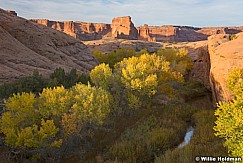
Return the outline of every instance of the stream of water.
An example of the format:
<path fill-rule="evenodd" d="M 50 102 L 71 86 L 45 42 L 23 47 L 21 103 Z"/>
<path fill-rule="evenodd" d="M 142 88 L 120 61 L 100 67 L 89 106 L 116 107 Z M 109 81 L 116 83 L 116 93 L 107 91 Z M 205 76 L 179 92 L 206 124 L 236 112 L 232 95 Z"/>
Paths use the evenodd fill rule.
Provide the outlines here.
<path fill-rule="evenodd" d="M 189 144 L 191 138 L 194 132 L 194 129 L 191 125 L 188 129 L 184 138 L 184 141 L 177 147 L 181 149 L 182 148 Z"/>

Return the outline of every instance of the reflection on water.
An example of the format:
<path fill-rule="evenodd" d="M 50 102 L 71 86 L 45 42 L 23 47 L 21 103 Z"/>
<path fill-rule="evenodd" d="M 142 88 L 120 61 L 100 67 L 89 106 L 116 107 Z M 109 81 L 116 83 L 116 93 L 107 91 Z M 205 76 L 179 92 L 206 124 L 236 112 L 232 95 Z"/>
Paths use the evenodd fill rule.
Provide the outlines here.
<path fill-rule="evenodd" d="M 189 144 L 189 143 L 194 131 L 194 128 L 191 126 L 187 131 L 185 137 L 184 136 L 184 140 L 178 147 L 178 148 L 182 148 L 188 144 Z"/>

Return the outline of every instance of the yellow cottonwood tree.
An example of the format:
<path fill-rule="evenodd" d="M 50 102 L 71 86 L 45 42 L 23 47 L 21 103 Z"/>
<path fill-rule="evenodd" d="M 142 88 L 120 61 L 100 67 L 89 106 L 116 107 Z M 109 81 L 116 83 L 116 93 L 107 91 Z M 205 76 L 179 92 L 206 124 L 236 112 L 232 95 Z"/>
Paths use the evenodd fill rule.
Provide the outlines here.
<path fill-rule="evenodd" d="M 126 58 L 122 61 L 116 64 L 115 66 L 115 70 L 114 70 L 120 77 L 121 82 L 123 86 L 127 89 L 138 92 L 141 95 L 146 95 L 150 96 L 155 95 L 158 84 L 158 79 L 157 81 L 158 74 L 159 74 L 165 71 L 169 71 L 169 62 L 166 62 L 164 58 L 160 56 L 158 56 L 154 54 L 150 55 L 148 54 L 144 54 L 139 57 L 133 57 L 126 59 Z"/>
<path fill-rule="evenodd" d="M 217 118 L 215 122 L 214 130 L 216 131 L 215 135 L 221 137 L 225 139 L 225 143 L 224 144 L 227 148 L 230 155 L 237 157 L 239 157 L 239 156 L 243 158 L 243 69 L 234 69 L 229 76 L 227 82 L 228 88 L 232 91 L 235 96 L 235 100 L 234 98 L 233 101 L 227 102 L 220 102 L 219 101 L 217 111 L 216 109 L 215 114 Z"/>
<path fill-rule="evenodd" d="M 103 63 L 97 66 L 91 71 L 90 76 L 91 80 L 95 85 L 104 89 L 107 90 L 112 81 L 112 71 L 108 64 L 105 64 Z"/>
<path fill-rule="evenodd" d="M 41 148 L 51 146 L 52 143 L 56 143 L 57 141 L 61 142 L 61 140 L 52 139 L 58 132 L 60 128 L 56 127 L 52 120 L 46 120 L 42 119 L 39 113 L 38 107 L 36 107 L 36 101 L 35 97 L 33 93 L 23 93 L 21 94 L 17 94 L 5 101 L 6 106 L 1 118 L 1 124 L 0 122 L 1 132 L 6 136 L 5 140 L 7 144 L 13 147 L 27 147 L 31 148 L 32 147 Z M 38 125 L 40 121 L 42 123 L 39 125 Z"/>
<path fill-rule="evenodd" d="M 59 118 L 70 109 L 72 102 L 71 104 L 72 97 L 72 93 L 66 89 L 62 86 L 58 86 L 60 87 L 49 88 L 45 88 L 42 93 L 40 93 L 38 100 L 38 108 L 40 113 L 43 118 Z"/>
<path fill-rule="evenodd" d="M 71 112 L 76 115 L 79 121 L 93 123 L 93 122 L 98 123 L 102 123 L 105 117 L 109 114 L 110 110 L 110 100 L 111 98 L 109 93 L 103 89 L 101 88 L 91 87 L 89 84 L 88 86 L 83 84 L 78 84 L 73 87 L 72 87 L 71 91 L 73 92 L 74 104 L 72 105 Z"/>
<path fill-rule="evenodd" d="M 61 147 L 64 141 L 68 141 L 68 137 L 74 136 L 82 130 L 83 126 L 93 124 L 102 124 L 103 121 L 110 112 L 110 94 L 105 90 L 101 88 L 93 87 L 82 84 L 77 84 L 70 89 L 71 90 L 66 89 L 62 86 L 53 88 L 45 88 L 38 98 L 32 93 L 23 93 L 14 95 L 5 101 L 5 108 L 0 120 L 0 127 L 1 131 L 5 136 L 5 140 L 6 144 L 21 151 L 29 150 L 33 149 L 41 151 L 43 149 L 49 149 L 53 147 Z"/>

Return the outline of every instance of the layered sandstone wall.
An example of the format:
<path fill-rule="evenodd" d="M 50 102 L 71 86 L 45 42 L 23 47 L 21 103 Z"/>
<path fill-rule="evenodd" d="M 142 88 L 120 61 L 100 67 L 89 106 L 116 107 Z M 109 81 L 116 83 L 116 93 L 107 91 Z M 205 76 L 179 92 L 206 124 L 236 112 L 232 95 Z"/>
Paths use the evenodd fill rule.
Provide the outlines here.
<path fill-rule="evenodd" d="M 146 24 L 143 26 L 135 27 L 132 21 L 130 16 L 125 16 L 123 17 L 119 17 L 112 19 L 112 24 L 95 23 L 79 22 L 75 22 L 71 21 L 63 22 L 44 20 L 31 20 L 37 23 L 56 29 L 70 35 L 83 41 L 99 40 L 105 38 L 113 38 L 133 40 L 140 40 L 152 42 L 193 42 L 198 41 L 207 40 L 208 36 L 219 34 L 236 34 L 243 31 L 243 26 L 239 27 L 209 27 L 197 28 L 186 26 L 149 26 Z"/>
<path fill-rule="evenodd" d="M 243 27 L 211 27 L 197 28 L 185 26 L 149 26 L 146 24 L 143 26 L 137 27 L 138 31 L 138 37 L 140 40 L 156 42 L 193 42 L 198 41 L 207 40 L 208 36 L 214 35 L 217 34 L 236 34 L 243 31 Z"/>
<path fill-rule="evenodd" d="M 209 36 L 219 34 L 236 34 L 243 31 L 243 26 L 239 26 L 241 27 L 204 27 L 197 31 L 199 33 L 205 34 L 205 35 Z"/>
<path fill-rule="evenodd" d="M 160 26 L 162 27 L 154 26 L 149 26 L 146 24 L 143 26 L 137 27 L 138 31 L 138 38 L 141 40 L 147 41 L 158 42 L 166 41 L 171 42 L 175 41 L 176 32 L 176 28 L 172 26 Z"/>
<path fill-rule="evenodd" d="M 111 30 L 112 28 L 112 37 L 122 39 L 126 39 L 137 40 L 138 38 L 138 32 L 133 23 L 130 16 L 125 16 L 123 17 L 119 17 L 112 19 Z"/>
<path fill-rule="evenodd" d="M 87 41 L 88 40 L 94 40 L 101 39 L 111 32 L 111 28 L 109 24 L 97 23 L 78 22 L 68 21 L 61 22 L 57 21 L 53 21 L 38 19 L 32 19 L 31 21 L 44 25 L 63 32 L 65 33 L 81 40 Z"/>

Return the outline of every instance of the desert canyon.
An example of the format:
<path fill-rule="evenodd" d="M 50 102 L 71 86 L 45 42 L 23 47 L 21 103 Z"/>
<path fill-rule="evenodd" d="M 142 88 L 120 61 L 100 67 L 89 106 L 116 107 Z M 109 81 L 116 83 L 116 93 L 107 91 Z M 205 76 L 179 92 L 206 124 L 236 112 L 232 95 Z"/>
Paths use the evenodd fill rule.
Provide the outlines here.
<path fill-rule="evenodd" d="M 67 21 L 65 22 L 35 19 L 28 20 L 18 17 L 16 12 L 12 11 L 5 11 L 0 9 L 1 50 L 1 63 L 0 82 L 4 82 L 10 80 L 23 76 L 30 75 L 33 69 L 36 69 L 45 75 L 52 70 L 58 67 L 62 67 L 68 70 L 72 67 L 74 67 L 81 71 L 87 72 L 97 65 L 97 61 L 91 53 L 92 50 L 99 50 L 105 53 L 121 48 L 133 48 L 137 50 L 146 49 L 150 52 L 154 52 L 162 47 L 169 47 L 186 48 L 194 64 L 190 74 L 190 78 L 200 80 L 208 89 L 212 90 L 214 99 L 216 102 L 223 99 L 230 100 L 230 92 L 227 91 L 225 82 L 227 74 L 235 67 L 243 67 L 242 60 L 242 53 L 243 44 L 241 44 L 243 40 L 242 36 L 243 26 L 237 27 L 205 27 L 199 28 L 184 26 L 174 26 L 170 25 L 162 26 L 150 26 L 146 24 L 143 26 L 135 27 L 130 16 L 118 17 L 113 19 L 111 24 L 92 23 Z M 230 35 L 237 35 L 236 40 L 230 40 Z"/>
<path fill-rule="evenodd" d="M 215 125 L 215 112 L 217 103 L 223 101 L 230 102 L 236 97 L 227 87 L 226 81 L 233 68 L 243 68 L 243 26 L 211 27 L 199 27 L 166 25 L 158 26 L 150 26 L 146 24 L 136 27 L 130 16 L 115 17 L 111 20 L 111 24 L 74 21 L 59 21 L 43 19 L 28 19 L 20 17 L 15 11 L 0 9 L 0 84 L 6 93 L 10 87 L 4 87 L 6 82 L 12 84 L 22 78 L 29 77 L 37 70 L 40 74 L 39 78 L 43 78 L 43 84 L 52 75 L 74 82 L 66 87 L 55 78 L 51 79 L 55 85 L 46 87 L 32 96 L 27 93 L 19 94 L 9 96 L 10 101 L 5 101 L 5 97 L 0 98 L 0 118 L 12 125 L 12 119 L 16 118 L 16 130 L 8 130 L 8 126 L 0 122 L 6 133 L 0 132 L 0 157 L 4 163 L 17 158 L 29 161 L 33 158 L 37 160 L 53 162 L 57 160 L 64 163 L 85 161 L 86 162 L 115 162 L 132 158 L 134 162 L 148 162 L 163 163 L 175 156 L 185 161 L 195 161 L 194 155 L 202 151 L 206 153 L 211 150 L 215 154 L 228 154 L 221 138 L 216 137 L 213 129 Z M 38 137 L 47 122 L 53 125 L 54 134 L 49 129 L 50 138 L 46 142 L 54 142 L 39 148 L 34 148 L 27 143 L 19 147 L 10 147 L 6 139 L 8 133 L 13 140 L 21 139 L 20 143 L 25 141 L 24 136 L 31 140 L 36 141 L 33 133 L 36 132 Z M 116 54 L 121 49 L 132 49 L 134 53 L 133 57 L 124 55 L 116 67 L 99 63 L 98 57 L 93 53 L 96 51 L 103 56 L 110 53 Z M 184 74 L 177 70 L 177 61 L 166 61 L 166 56 L 154 54 L 162 49 L 177 50 L 174 56 L 184 58 L 181 68 L 187 72 Z M 27 96 L 33 97 L 31 107 L 17 99 L 18 109 L 14 110 L 9 104 L 11 99 Z M 185 149 L 178 149 L 184 138 L 189 128 L 191 134 L 187 144 L 192 140 L 192 145 Z M 28 118 L 21 118 L 22 114 L 27 116 L 28 111 L 34 115 L 33 122 L 29 123 Z M 76 72 L 87 77 L 87 83 L 78 81 Z M 179 49 L 186 49 L 185 55 L 178 56 Z M 144 84 L 138 77 L 133 81 L 131 75 L 137 75 L 144 79 Z M 18 129 L 18 124 L 33 123 L 32 128 L 25 124 Z M 137 63 L 139 59 L 143 60 L 133 67 L 127 65 Z M 146 70 L 154 66 L 150 73 L 146 74 Z M 146 54 L 136 54 L 146 49 Z M 47 137 L 48 133 L 44 133 L 43 140 Z M 21 112 L 23 107 L 27 105 L 27 109 Z M 40 155 L 35 155 L 37 151 L 42 151 Z M 187 71 L 184 65 L 191 66 Z M 31 132 L 25 135 L 24 129 Z M 150 65 L 144 69 L 143 64 Z M 151 62 L 145 59 L 150 56 Z M 141 88 L 146 84 L 146 90 Z M 126 66 L 130 68 L 126 73 Z M 40 121 L 34 123 L 35 118 Z M 150 94 L 145 94 L 151 89 Z M 108 59 L 114 59 L 114 55 Z M 62 71 L 56 71 L 59 67 Z M 140 68 L 144 71 L 140 74 Z M 130 58 L 133 62 L 128 62 Z M 14 114 L 15 110 L 18 114 Z"/>

